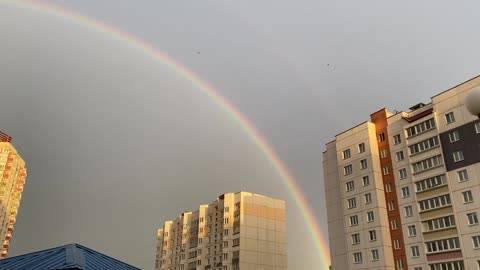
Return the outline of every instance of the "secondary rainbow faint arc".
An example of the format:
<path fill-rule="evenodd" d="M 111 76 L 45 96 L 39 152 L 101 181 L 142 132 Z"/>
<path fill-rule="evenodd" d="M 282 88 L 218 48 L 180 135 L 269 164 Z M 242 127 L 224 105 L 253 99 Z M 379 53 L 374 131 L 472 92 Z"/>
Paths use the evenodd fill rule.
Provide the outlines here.
<path fill-rule="evenodd" d="M 122 41 L 152 57 L 156 58 L 162 63 L 197 87 L 205 94 L 209 97 L 236 121 L 255 143 L 272 164 L 279 174 L 301 210 L 308 228 L 314 237 L 314 241 L 319 251 L 324 268 L 328 270 L 330 258 L 329 257 L 328 245 L 325 240 L 311 209 L 293 178 L 274 150 L 260 134 L 253 125 L 237 108 L 217 91 L 209 83 L 202 79 L 168 55 L 151 45 L 141 39 L 98 20 L 83 15 L 59 6 L 39 1 L 19 0 L 8 0 L 7 2 L 17 6 L 46 14 L 52 15 L 66 19 L 88 28 L 104 33 L 117 40 Z"/>

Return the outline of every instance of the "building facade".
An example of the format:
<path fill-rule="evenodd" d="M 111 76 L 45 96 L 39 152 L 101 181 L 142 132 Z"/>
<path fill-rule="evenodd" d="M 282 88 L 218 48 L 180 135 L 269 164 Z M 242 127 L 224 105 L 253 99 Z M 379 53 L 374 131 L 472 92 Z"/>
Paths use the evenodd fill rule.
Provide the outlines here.
<path fill-rule="evenodd" d="M 196 270 L 201 269 L 224 270 L 287 270 L 287 239 L 285 201 L 247 192 L 239 192 L 237 193 L 227 193 L 220 196 L 209 205 L 200 205 L 199 209 L 194 212 L 184 212 L 175 220 L 165 222 L 162 228 L 158 230 L 157 236 L 156 269 L 161 270 Z"/>
<path fill-rule="evenodd" d="M 337 135 L 335 140 L 327 144 L 323 160 L 332 269 L 378 269 L 447 270 L 480 269 L 480 198 L 476 197 L 480 192 L 480 119 L 466 110 L 464 101 L 467 93 L 480 89 L 480 77 L 477 77 L 433 97 L 430 104 L 420 103 L 410 108 L 409 112 L 391 113 L 384 109 L 371 114 L 370 120 Z"/>
<path fill-rule="evenodd" d="M 11 143 L 11 138 L 5 134 L 0 132 L 0 177 L 1 175 L 0 185 L 0 239 L 2 243 L 0 250 L 0 258 L 4 258 L 7 257 L 9 246 L 17 216 L 20 202 L 27 173 L 26 172 L 25 163 Z"/>

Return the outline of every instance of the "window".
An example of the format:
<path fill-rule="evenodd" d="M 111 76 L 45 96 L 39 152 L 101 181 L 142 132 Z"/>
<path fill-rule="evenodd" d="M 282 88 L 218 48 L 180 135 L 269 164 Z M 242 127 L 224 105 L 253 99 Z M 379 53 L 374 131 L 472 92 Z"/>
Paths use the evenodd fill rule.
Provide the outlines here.
<path fill-rule="evenodd" d="M 473 245 L 475 249 L 479 249 L 480 247 L 480 235 L 476 236 L 474 236 L 472 237 L 473 243 Z"/>
<path fill-rule="evenodd" d="M 375 250 L 371 250 L 372 257 L 372 261 L 378 261 L 379 259 L 379 253 L 377 249 L 373 249 Z"/>
<path fill-rule="evenodd" d="M 354 181 L 350 181 L 346 183 L 346 191 L 350 191 L 354 190 Z"/>
<path fill-rule="evenodd" d="M 355 245 L 360 243 L 360 236 L 357 232 L 356 234 L 352 234 L 351 236 L 352 240 L 352 244 Z"/>
<path fill-rule="evenodd" d="M 385 187 L 386 192 L 388 193 L 392 192 L 392 187 L 390 182 L 386 184 Z"/>
<path fill-rule="evenodd" d="M 395 210 L 395 203 L 392 199 L 390 202 L 389 200 L 388 206 L 388 210 L 391 211 Z"/>
<path fill-rule="evenodd" d="M 446 229 L 453 228 L 456 226 L 455 219 L 453 215 L 449 215 L 451 216 L 447 216 L 433 219 L 425 221 L 422 221 L 422 225 L 423 229 L 424 232 L 428 232 Z"/>
<path fill-rule="evenodd" d="M 359 216 L 355 215 L 353 216 L 352 216 L 349 218 L 350 222 L 350 226 L 357 226 L 358 224 L 358 217 Z"/>
<path fill-rule="evenodd" d="M 448 112 L 450 113 L 445 114 L 446 123 L 449 124 L 454 123 L 452 122 L 456 122 L 455 121 L 454 113 L 453 112 Z"/>
<path fill-rule="evenodd" d="M 414 155 L 428 150 L 433 148 L 439 145 L 439 141 L 438 136 L 437 136 L 430 138 L 409 146 L 410 155 Z"/>
<path fill-rule="evenodd" d="M 368 160 L 364 159 L 360 161 L 361 169 L 366 169 L 367 167 L 367 161 Z"/>
<path fill-rule="evenodd" d="M 458 151 L 453 152 L 453 156 L 454 162 L 459 162 L 463 160 L 464 160 L 464 158 L 463 151 L 460 150 Z"/>
<path fill-rule="evenodd" d="M 415 225 L 410 225 L 412 226 L 408 226 L 408 233 L 409 237 L 415 237 L 417 234 Z"/>
<path fill-rule="evenodd" d="M 438 155 L 433 157 L 432 157 L 412 164 L 413 172 L 415 173 L 419 173 L 426 170 L 442 165 L 443 163 L 441 156 L 442 155 Z"/>
<path fill-rule="evenodd" d="M 399 239 L 395 239 L 394 242 L 394 249 L 398 250 L 399 248 L 400 250 L 400 240 Z"/>
<path fill-rule="evenodd" d="M 351 209 L 356 207 L 356 198 L 352 198 L 347 200 L 348 205 L 348 209 Z"/>
<path fill-rule="evenodd" d="M 467 171 L 465 168 L 464 170 L 458 171 L 458 176 L 459 182 L 464 182 L 469 180 Z"/>
<path fill-rule="evenodd" d="M 402 259 L 398 259 L 396 263 L 397 265 L 397 269 L 399 270 L 403 270 L 404 268 L 403 260 Z"/>
<path fill-rule="evenodd" d="M 374 215 L 373 211 L 369 211 L 368 213 L 367 211 L 367 221 L 369 222 L 373 222 L 374 220 Z"/>
<path fill-rule="evenodd" d="M 413 207 L 411 206 L 406 206 L 405 209 L 405 215 L 406 217 L 410 217 L 413 216 Z"/>
<path fill-rule="evenodd" d="M 233 247 L 238 246 L 239 246 L 240 242 L 240 238 L 235 238 L 237 239 L 233 239 Z"/>
<path fill-rule="evenodd" d="M 431 129 L 435 128 L 435 122 L 433 118 L 431 118 L 414 126 L 407 129 L 407 136 L 410 137 L 427 131 Z"/>
<path fill-rule="evenodd" d="M 359 153 L 361 153 L 365 152 L 365 144 L 363 143 L 359 144 L 358 147 Z"/>
<path fill-rule="evenodd" d="M 344 167 L 344 175 L 348 175 L 352 174 L 352 165 L 348 165 Z"/>
<path fill-rule="evenodd" d="M 354 261 L 354 263 L 359 264 L 357 263 L 362 263 L 362 253 L 360 252 L 355 252 L 357 253 L 353 253 Z"/>
<path fill-rule="evenodd" d="M 451 199 L 449 194 L 445 194 L 447 195 L 444 195 L 428 199 L 420 201 L 419 202 L 419 210 L 422 212 L 449 206 L 451 205 Z"/>
<path fill-rule="evenodd" d="M 390 171 L 388 166 L 384 166 L 386 167 L 383 167 L 383 174 L 385 175 L 389 175 Z"/>
<path fill-rule="evenodd" d="M 405 179 L 407 176 L 407 170 L 404 168 L 403 168 L 399 170 L 399 173 L 400 179 Z"/>
<path fill-rule="evenodd" d="M 362 177 L 362 185 L 364 186 L 368 186 L 370 184 L 369 180 L 369 176 L 366 176 Z"/>
<path fill-rule="evenodd" d="M 372 201 L 371 193 L 366 193 L 365 195 L 364 193 L 365 200 L 365 204 L 370 204 Z"/>
<path fill-rule="evenodd" d="M 224 241 L 223 244 L 223 248 L 227 248 L 228 246 L 228 241 Z"/>
<path fill-rule="evenodd" d="M 349 158 L 351 157 L 351 153 L 350 149 L 347 149 L 343 151 L 342 154 L 344 160 Z"/>
<path fill-rule="evenodd" d="M 471 191 L 469 189 L 468 191 L 462 192 L 463 202 L 465 203 L 469 203 L 473 202 L 473 196 Z"/>
<path fill-rule="evenodd" d="M 449 261 L 451 262 L 446 262 L 440 263 L 430 264 L 430 269 L 433 270 L 465 270 L 464 266 L 463 261 Z"/>
<path fill-rule="evenodd" d="M 445 252 L 446 251 L 456 250 L 460 249 L 459 239 L 460 238 L 456 237 L 455 238 L 451 238 L 438 240 L 427 242 L 425 242 L 425 244 L 427 249 L 427 253 Z"/>
<path fill-rule="evenodd" d="M 412 257 L 419 257 L 420 255 L 419 247 L 417 246 L 413 246 L 411 247 Z"/>
<path fill-rule="evenodd" d="M 454 131 L 449 133 L 449 139 L 451 143 L 458 141 L 460 138 L 460 136 L 458 130 L 456 130 Z"/>
<path fill-rule="evenodd" d="M 400 151 L 396 153 L 397 162 L 403 161 L 404 159 L 404 155 L 403 151 Z"/>
<path fill-rule="evenodd" d="M 395 220 L 391 220 L 391 226 L 392 230 L 397 230 L 398 228 L 397 220 L 393 219 Z"/>
<path fill-rule="evenodd" d="M 396 145 L 400 143 L 401 143 L 401 138 L 400 134 L 395 135 L 393 136 L 394 140 L 394 144 Z"/>
<path fill-rule="evenodd" d="M 475 130 L 478 135 L 480 132 L 480 122 L 479 122 L 475 124 Z"/>
<path fill-rule="evenodd" d="M 476 212 L 472 212 L 474 213 L 468 213 L 467 215 L 468 225 L 475 225 L 479 224 L 479 222 L 478 217 Z"/>
<path fill-rule="evenodd" d="M 400 190 L 402 190 L 402 197 L 405 198 L 410 196 L 410 193 L 408 185 L 407 187 L 404 187 Z"/>
<path fill-rule="evenodd" d="M 388 155 L 387 149 L 382 149 L 380 153 L 381 158 L 386 158 Z"/>
<path fill-rule="evenodd" d="M 377 239 L 376 235 L 376 231 L 375 230 L 371 230 L 370 232 L 369 230 L 369 235 L 370 241 L 376 241 Z"/>
<path fill-rule="evenodd" d="M 416 182 L 416 193 L 421 192 L 439 187 L 447 185 L 447 181 L 445 175 L 440 175 L 438 176 L 432 177 Z"/>
<path fill-rule="evenodd" d="M 379 142 L 381 142 L 385 141 L 385 135 L 386 134 L 382 133 L 378 135 L 379 139 Z"/>

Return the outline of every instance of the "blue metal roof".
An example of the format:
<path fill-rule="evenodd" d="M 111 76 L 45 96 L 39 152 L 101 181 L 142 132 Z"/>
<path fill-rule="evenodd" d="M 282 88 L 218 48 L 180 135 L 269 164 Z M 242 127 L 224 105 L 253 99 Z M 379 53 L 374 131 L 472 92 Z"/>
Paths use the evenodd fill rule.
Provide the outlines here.
<path fill-rule="evenodd" d="M 63 246 L 54 248 L 4 259 L 0 260 L 0 269 L 5 270 L 78 270 L 138 270 L 140 269 L 90 249 L 78 244 L 70 244 Z"/>

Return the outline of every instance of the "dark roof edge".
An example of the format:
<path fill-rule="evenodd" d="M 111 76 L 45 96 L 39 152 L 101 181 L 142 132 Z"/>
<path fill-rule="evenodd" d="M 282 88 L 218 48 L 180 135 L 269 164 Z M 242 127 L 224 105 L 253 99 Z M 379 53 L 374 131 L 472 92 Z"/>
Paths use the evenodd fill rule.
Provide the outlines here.
<path fill-rule="evenodd" d="M 362 122 L 348 129 L 341 132 L 334 136 L 337 137 L 351 130 L 364 124 L 369 122 L 370 121 L 366 121 Z"/>
<path fill-rule="evenodd" d="M 474 80 L 478 78 L 480 78 L 480 75 L 479 75 L 475 77 L 474 77 L 455 86 L 441 92 L 431 97 L 431 99 L 447 92 L 462 85 Z"/>

